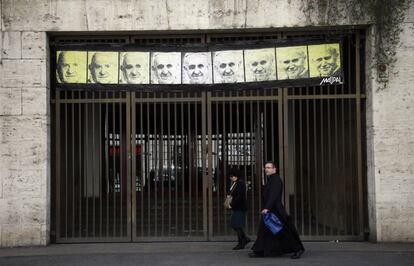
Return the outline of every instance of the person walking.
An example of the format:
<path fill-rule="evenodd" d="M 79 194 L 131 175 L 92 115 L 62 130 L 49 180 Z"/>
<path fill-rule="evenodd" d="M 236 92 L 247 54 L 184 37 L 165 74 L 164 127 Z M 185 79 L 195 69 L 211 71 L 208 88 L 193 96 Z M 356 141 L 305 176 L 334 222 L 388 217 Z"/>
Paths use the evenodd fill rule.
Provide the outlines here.
<path fill-rule="evenodd" d="M 232 196 L 232 200 L 229 207 L 232 211 L 231 222 L 230 224 L 232 229 L 237 233 L 238 243 L 232 250 L 237 250 L 244 249 L 247 244 L 251 241 L 246 235 L 244 231 L 246 220 L 246 213 L 247 209 L 246 198 L 246 187 L 244 182 L 238 169 L 231 169 L 229 172 L 229 178 L 231 181 L 231 185 L 227 194 Z"/>
<path fill-rule="evenodd" d="M 295 259 L 299 259 L 305 250 L 295 227 L 287 213 L 282 203 L 282 198 L 283 184 L 280 176 L 276 174 L 277 169 L 273 162 L 267 162 L 264 168 L 265 174 L 268 180 L 265 186 L 262 187 L 262 208 L 261 213 L 262 215 L 270 211 L 276 215 L 283 225 L 283 229 L 275 235 L 266 227 L 262 219 L 260 219 L 260 223 L 258 229 L 257 238 L 252 248 L 253 252 L 249 253 L 249 257 L 262 257 L 279 256 L 288 253 L 293 253 L 290 258 Z"/>

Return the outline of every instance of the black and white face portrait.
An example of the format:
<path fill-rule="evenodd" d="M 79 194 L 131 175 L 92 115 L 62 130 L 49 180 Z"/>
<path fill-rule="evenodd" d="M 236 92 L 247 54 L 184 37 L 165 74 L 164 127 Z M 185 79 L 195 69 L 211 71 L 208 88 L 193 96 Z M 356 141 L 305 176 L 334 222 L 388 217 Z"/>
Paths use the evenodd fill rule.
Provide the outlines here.
<path fill-rule="evenodd" d="M 231 83 L 244 82 L 244 77 L 243 54 L 243 50 L 230 50 L 228 51 L 219 51 L 213 52 L 214 77 L 214 83 Z"/>
<path fill-rule="evenodd" d="M 246 50 L 244 51 L 245 61 L 245 66 L 246 82 L 263 81 L 276 80 L 276 75 L 275 52 L 275 48 L 266 48 L 264 49 L 258 49 Z"/>
<path fill-rule="evenodd" d="M 181 84 L 181 52 L 153 52 L 151 55 L 151 84 Z"/>
<path fill-rule="evenodd" d="M 196 53 L 185 53 L 183 57 L 182 84 L 211 84 L 212 82 L 211 54 L 210 52 L 198 52 Z"/>
<path fill-rule="evenodd" d="M 118 52 L 88 52 L 89 72 L 89 83 L 112 84 L 118 84 Z"/>
<path fill-rule="evenodd" d="M 119 75 L 121 84 L 149 84 L 149 59 L 150 55 L 149 52 L 121 52 L 120 55 L 120 68 L 119 66 L 120 71 Z"/>

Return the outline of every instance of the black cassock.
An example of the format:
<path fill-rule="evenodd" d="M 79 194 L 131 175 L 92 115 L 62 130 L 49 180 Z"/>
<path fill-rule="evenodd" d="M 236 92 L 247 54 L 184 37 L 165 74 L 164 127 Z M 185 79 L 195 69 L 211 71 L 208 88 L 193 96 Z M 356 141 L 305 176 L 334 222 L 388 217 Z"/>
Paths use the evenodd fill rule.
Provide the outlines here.
<path fill-rule="evenodd" d="M 252 248 L 253 251 L 265 256 L 278 256 L 287 253 L 297 252 L 304 249 L 304 248 L 295 227 L 287 213 L 282 203 L 282 197 L 283 185 L 280 176 L 275 174 L 269 176 L 268 183 L 262 188 L 262 209 L 268 209 L 275 214 L 282 222 L 284 226 L 280 232 L 274 235 L 271 232 L 264 224 L 262 219 L 260 219 L 257 238 Z"/>

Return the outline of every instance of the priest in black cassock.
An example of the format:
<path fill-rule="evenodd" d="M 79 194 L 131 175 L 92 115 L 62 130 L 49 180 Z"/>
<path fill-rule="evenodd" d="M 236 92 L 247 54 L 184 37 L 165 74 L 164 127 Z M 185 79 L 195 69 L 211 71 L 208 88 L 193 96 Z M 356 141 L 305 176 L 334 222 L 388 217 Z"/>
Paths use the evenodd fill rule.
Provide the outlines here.
<path fill-rule="evenodd" d="M 288 253 L 292 253 L 291 258 L 294 259 L 298 259 L 304 251 L 304 248 L 295 227 L 287 213 L 282 203 L 282 198 L 283 184 L 280 176 L 276 174 L 276 168 L 274 162 L 267 162 L 264 169 L 267 180 L 266 185 L 262 187 L 262 208 L 261 213 L 271 212 L 275 214 L 283 224 L 283 229 L 275 235 L 265 226 L 262 218 L 260 221 L 256 240 L 252 248 L 253 252 L 249 253 L 249 257 L 262 257 L 279 256 Z"/>

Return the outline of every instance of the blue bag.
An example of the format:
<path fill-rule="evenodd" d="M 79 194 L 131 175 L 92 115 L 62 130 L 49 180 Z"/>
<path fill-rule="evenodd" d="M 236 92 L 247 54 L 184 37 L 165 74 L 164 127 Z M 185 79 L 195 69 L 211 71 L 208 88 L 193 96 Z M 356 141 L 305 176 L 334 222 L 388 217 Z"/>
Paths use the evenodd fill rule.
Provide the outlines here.
<path fill-rule="evenodd" d="M 263 221 L 266 227 L 271 231 L 273 235 L 275 235 L 280 232 L 283 228 L 283 224 L 275 214 L 271 212 L 267 212 L 262 214 Z"/>

